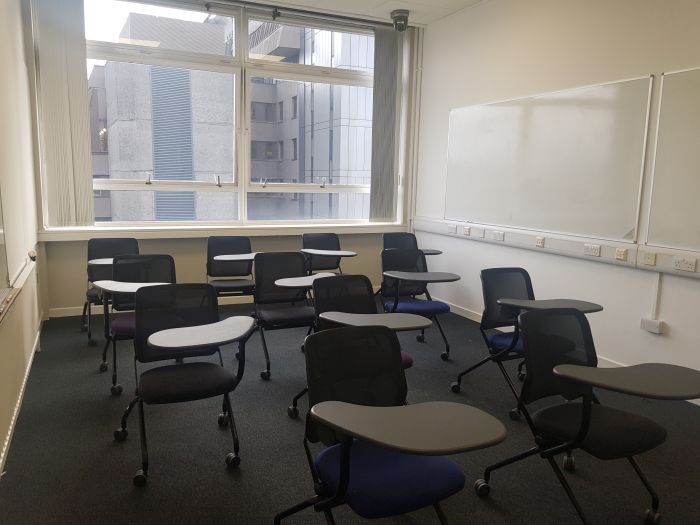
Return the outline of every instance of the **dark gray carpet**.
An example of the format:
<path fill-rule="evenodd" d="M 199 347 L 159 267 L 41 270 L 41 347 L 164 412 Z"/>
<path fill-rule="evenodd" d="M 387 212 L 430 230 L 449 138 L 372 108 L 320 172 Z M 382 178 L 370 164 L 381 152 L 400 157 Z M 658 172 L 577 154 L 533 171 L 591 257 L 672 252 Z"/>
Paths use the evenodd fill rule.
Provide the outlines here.
<path fill-rule="evenodd" d="M 100 347 L 87 347 L 77 317 L 46 321 L 41 335 L 41 353 L 36 355 L 0 487 L 0 520 L 1 524 L 136 523 L 161 524 L 236 523 L 248 524 L 271 523 L 275 513 L 313 494 L 302 445 L 303 419 L 291 420 L 285 411 L 293 395 L 304 385 L 303 354 L 298 350 L 305 333 L 304 329 L 269 332 L 273 379 L 266 383 L 258 377 L 264 362 L 257 333 L 248 344 L 246 375 L 232 397 L 241 443 L 241 464 L 238 470 L 227 471 L 223 458 L 232 449 L 229 431 L 218 429 L 219 398 L 186 404 L 146 407 L 151 466 L 147 487 L 135 488 L 131 480 L 140 462 L 136 412 L 130 418 L 130 437 L 123 444 L 112 441 L 112 434 L 133 389 L 130 342 L 120 342 L 120 377 L 125 389 L 120 399 L 109 394 L 109 374 L 98 373 Z M 499 417 L 508 428 L 507 441 L 493 448 L 455 457 L 469 480 L 465 490 L 443 503 L 452 524 L 473 523 L 577 523 L 577 516 L 547 463 L 535 456 L 493 474 L 491 498 L 481 501 L 470 486 L 486 465 L 533 446 L 526 423 L 509 421 L 506 413 L 515 404 L 495 365 L 488 364 L 467 377 L 460 395 L 451 394 L 449 385 L 459 370 L 483 356 L 484 347 L 476 324 L 450 314 L 443 323 L 452 342 L 452 362 L 440 361 L 441 342 L 434 328 L 428 331 L 426 344 L 417 343 L 413 334 L 400 334 L 401 342 L 416 362 L 408 372 L 409 401 L 450 400 L 473 404 Z M 601 392 L 601 400 L 620 408 L 641 412 L 666 426 L 670 436 L 665 444 L 638 459 L 659 492 L 664 523 L 697 523 L 700 491 L 700 407 L 681 402 L 655 402 Z M 577 472 L 567 475 L 592 523 L 641 524 L 650 499 L 626 460 L 603 462 L 577 451 Z M 378 523 L 438 523 L 431 508 Z M 284 522 L 291 524 L 324 523 L 324 518 L 308 510 Z M 338 523 L 367 523 L 342 506 L 334 512 Z M 234 369 L 234 347 L 224 348 L 226 365 Z M 244 310 L 224 309 L 227 314 Z"/>

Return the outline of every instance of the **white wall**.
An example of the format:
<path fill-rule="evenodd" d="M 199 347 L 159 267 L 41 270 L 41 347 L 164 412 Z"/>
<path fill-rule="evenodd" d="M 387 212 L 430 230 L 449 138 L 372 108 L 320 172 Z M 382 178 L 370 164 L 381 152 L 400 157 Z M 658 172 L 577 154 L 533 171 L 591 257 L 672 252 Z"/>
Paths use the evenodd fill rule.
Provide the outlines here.
<path fill-rule="evenodd" d="M 0 70 L 2 74 L 0 86 L 0 183 L 2 190 L 4 224 L 8 255 L 8 265 L 13 284 L 22 290 L 0 323 L 0 472 L 2 467 L 34 349 L 37 342 L 41 318 L 36 265 L 28 261 L 27 252 L 36 245 L 36 209 L 34 191 L 33 147 L 30 90 L 23 43 L 22 0 L 7 0 L 0 3 Z"/>
<path fill-rule="evenodd" d="M 700 16 L 700 3 L 692 0 L 527 0 L 488 0 L 428 26 L 425 32 L 423 62 L 416 213 L 418 217 L 444 218 L 448 116 L 452 108 L 681 69 L 700 65 L 700 33 L 696 26 Z M 640 320 L 652 311 L 658 274 L 644 271 L 437 235 L 417 232 L 420 245 L 444 249 L 445 255 L 429 258 L 431 269 L 459 272 L 463 279 L 455 285 L 436 287 L 435 294 L 477 317 L 483 308 L 479 276 L 480 269 L 495 266 L 523 266 L 530 272 L 538 298 L 568 297 L 591 300 L 603 304 L 605 311 L 590 316 L 599 356 L 624 364 L 648 361 L 670 362 L 700 368 L 700 353 L 697 342 L 697 323 L 694 309 L 700 302 L 700 280 L 661 275 L 658 315 L 669 325 L 666 335 L 654 335 L 639 329 Z"/>

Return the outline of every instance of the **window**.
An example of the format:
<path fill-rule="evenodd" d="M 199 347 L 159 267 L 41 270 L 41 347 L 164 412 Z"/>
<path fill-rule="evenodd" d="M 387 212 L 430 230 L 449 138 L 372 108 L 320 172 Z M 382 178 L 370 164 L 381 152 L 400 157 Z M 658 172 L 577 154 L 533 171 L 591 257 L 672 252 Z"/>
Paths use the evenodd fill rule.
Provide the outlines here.
<path fill-rule="evenodd" d="M 87 113 L 82 103 L 83 92 L 54 115 L 45 129 L 55 133 L 57 121 L 70 132 L 70 141 L 55 148 L 56 166 L 50 171 L 72 174 L 85 186 L 73 191 L 72 182 L 53 185 L 81 195 L 91 186 L 94 206 L 80 220 L 102 222 L 150 222 L 334 220 L 368 221 L 396 217 L 394 159 L 401 148 L 394 147 L 393 136 L 399 120 L 394 113 L 375 112 L 374 99 L 393 100 L 397 92 L 377 91 L 377 86 L 398 86 L 399 68 L 397 46 L 376 45 L 382 66 L 375 72 L 375 38 L 383 31 L 399 43 L 396 32 L 349 25 L 347 21 L 330 19 L 326 29 L 322 18 L 287 17 L 284 13 L 273 20 L 269 9 L 251 6 L 244 9 L 220 3 L 209 5 L 207 13 L 192 4 L 154 0 L 154 4 L 116 0 L 84 0 L 84 28 L 86 40 Z M 56 66 L 82 54 L 70 51 L 81 39 L 57 39 L 39 62 L 41 88 L 49 93 L 52 80 L 66 83 L 64 90 L 70 93 L 75 81 L 67 78 L 77 68 Z M 39 51 L 63 33 L 54 28 L 57 7 L 45 0 L 36 0 L 41 9 L 46 9 L 45 22 L 37 25 Z M 80 126 L 70 127 L 71 118 L 88 115 L 89 155 L 75 154 L 77 141 L 83 140 Z M 388 214 L 380 216 L 373 212 L 374 192 L 388 195 Z M 57 160 L 90 158 L 89 167 L 68 169 Z M 42 93 L 41 113 L 53 111 L 50 97 Z M 60 21 L 70 30 L 80 16 L 72 16 Z M 74 10 L 83 8 L 83 0 L 66 0 Z M 56 195 L 56 205 L 74 213 Z M 242 26 L 247 43 L 235 33 Z"/>

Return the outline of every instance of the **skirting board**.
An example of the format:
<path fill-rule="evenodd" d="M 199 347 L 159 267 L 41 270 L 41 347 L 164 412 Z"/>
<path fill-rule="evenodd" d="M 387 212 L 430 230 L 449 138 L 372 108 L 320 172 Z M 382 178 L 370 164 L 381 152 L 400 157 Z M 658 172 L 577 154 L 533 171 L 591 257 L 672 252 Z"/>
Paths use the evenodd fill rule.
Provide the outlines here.
<path fill-rule="evenodd" d="M 4 465 L 7 455 L 17 419 L 22 403 L 29 374 L 32 366 L 34 357 L 38 349 L 40 340 L 41 330 L 41 324 L 36 336 L 28 363 L 25 372 L 17 401 L 13 412 L 8 431 L 0 451 L 0 478 L 4 472 Z"/>

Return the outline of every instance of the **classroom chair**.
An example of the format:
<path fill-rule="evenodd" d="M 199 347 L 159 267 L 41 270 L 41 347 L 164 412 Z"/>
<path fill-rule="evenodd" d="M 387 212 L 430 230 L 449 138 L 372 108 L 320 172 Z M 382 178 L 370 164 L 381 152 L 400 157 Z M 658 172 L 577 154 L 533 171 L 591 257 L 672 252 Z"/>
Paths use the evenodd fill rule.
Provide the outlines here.
<path fill-rule="evenodd" d="M 121 255 L 114 257 L 113 266 L 113 281 L 144 283 L 152 282 L 167 283 L 175 283 L 176 279 L 174 259 L 169 255 Z M 111 393 L 116 396 L 121 394 L 123 390 L 122 385 L 118 384 L 117 361 L 117 341 L 134 339 L 135 328 L 134 299 L 134 294 L 128 294 L 116 293 L 111 295 L 112 312 L 124 312 L 117 315 L 109 315 L 109 334 L 103 350 L 100 372 L 108 370 L 107 353 L 110 343 L 112 347 L 112 378 Z"/>
<path fill-rule="evenodd" d="M 448 361 L 450 353 L 450 346 L 438 317 L 440 314 L 449 312 L 450 308 L 447 303 L 435 300 L 431 297 L 426 284 L 406 282 L 401 283 L 399 290 L 401 295 L 396 303 L 396 289 L 398 282 L 394 279 L 384 277 L 380 289 L 380 294 L 385 311 L 416 314 L 426 317 L 432 320 L 438 328 L 445 345 L 445 350 L 441 354 L 441 360 Z M 424 253 L 415 247 L 410 249 L 384 249 L 381 254 L 382 271 L 428 272 Z M 417 341 L 425 342 L 424 330 L 421 330 L 421 334 L 416 337 Z M 419 299 L 422 294 L 427 299 Z"/>
<path fill-rule="evenodd" d="M 497 301 L 502 298 L 529 299 L 535 298 L 530 276 L 525 269 L 514 267 L 484 269 L 480 272 L 484 305 L 480 326 L 480 331 L 488 351 L 488 355 L 478 362 L 463 371 L 457 376 L 457 380 L 451 384 L 451 391 L 458 394 L 461 389 L 461 382 L 464 376 L 488 362 L 496 363 L 516 398 L 517 393 L 503 364 L 506 361 L 520 359 L 518 374 L 519 379 L 524 379 L 523 366 L 524 362 L 522 341 L 519 337 L 519 326 L 517 320 L 518 310 L 510 307 L 498 305 Z M 510 411 L 509 415 L 513 419 L 519 419 L 520 414 L 517 408 Z M 501 328 L 512 328 L 507 332 L 497 331 Z"/>
<path fill-rule="evenodd" d="M 462 490 L 465 477 L 458 465 L 443 456 L 418 456 L 391 450 L 363 441 L 344 438 L 316 422 L 307 414 L 304 441 L 304 445 L 316 495 L 276 515 L 273 523 L 279 525 L 283 519 L 312 506 L 318 512 L 324 512 L 327 523 L 334 523 L 332 509 L 345 503 L 356 513 L 367 520 L 403 514 L 432 505 L 441 523 L 448 523 L 439 504 L 442 500 Z M 310 406 L 330 400 L 373 406 L 399 406 L 405 403 L 407 388 L 397 335 L 386 327 L 347 327 L 321 331 L 308 337 L 305 342 L 306 367 Z M 327 447 L 314 458 L 310 449 L 311 443 L 322 443 Z"/>
<path fill-rule="evenodd" d="M 208 282 L 214 287 L 218 296 L 241 295 L 253 295 L 254 282 L 251 278 L 252 274 L 253 261 L 222 261 L 214 260 L 214 256 L 252 253 L 250 239 L 244 236 L 209 236 L 207 242 L 207 252 L 206 273 Z"/>
<path fill-rule="evenodd" d="M 112 265 L 95 265 L 87 264 L 87 278 L 86 299 L 83 306 L 81 317 L 81 326 L 83 331 L 87 330 L 88 345 L 93 347 L 96 343 L 91 337 L 92 320 L 91 305 L 102 306 L 102 295 L 99 289 L 92 286 L 93 281 L 112 279 Z M 139 253 L 138 241 L 134 238 L 93 238 L 88 240 L 87 255 L 87 261 L 106 258 L 112 258 L 118 255 L 131 255 Z"/>
<path fill-rule="evenodd" d="M 326 250 L 340 250 L 340 243 L 338 235 L 334 233 L 304 233 L 302 236 L 302 242 L 303 248 Z M 324 271 L 337 270 L 342 273 L 340 266 L 341 262 L 341 257 L 318 255 L 304 254 L 307 261 L 309 274 L 319 271 Z"/>
<path fill-rule="evenodd" d="M 284 278 L 307 276 L 306 261 L 302 253 L 298 252 L 268 252 L 256 254 L 254 261 L 255 267 L 255 286 L 254 290 L 255 308 L 255 316 L 260 333 L 267 368 L 260 373 L 261 378 L 266 381 L 271 378 L 269 354 L 265 337 L 265 331 L 301 327 L 308 327 L 310 333 L 314 320 L 314 309 L 306 303 L 307 289 L 283 288 L 275 285 L 275 281 Z"/>
<path fill-rule="evenodd" d="M 187 402 L 219 396 L 223 397 L 223 410 L 218 416 L 218 424 L 220 428 L 230 427 L 233 443 L 233 452 L 228 453 L 225 459 L 227 466 L 234 467 L 240 465 L 239 442 L 229 395 L 237 386 L 242 378 L 245 360 L 245 338 L 239 340 L 238 361 L 238 374 L 234 375 L 226 369 L 218 346 L 172 349 L 155 348 L 148 345 L 148 338 L 156 332 L 168 329 L 214 323 L 219 321 L 216 290 L 209 284 L 170 284 L 159 286 L 145 287 L 138 290 L 135 297 L 135 332 L 134 341 L 135 357 L 134 366 L 138 375 L 137 363 L 154 363 L 158 365 L 142 372 L 138 377 L 137 393 L 124 414 L 120 428 L 114 432 L 114 440 L 122 442 L 128 435 L 126 420 L 133 407 L 138 403 L 142 466 L 133 478 L 134 485 L 145 485 L 148 478 L 149 461 L 146 435 L 144 405 L 154 405 Z M 192 359 L 210 356 L 218 354 L 219 363 Z M 176 360 L 175 364 L 162 365 L 162 361 Z"/>
<path fill-rule="evenodd" d="M 597 400 L 591 386 L 563 380 L 553 373 L 553 368 L 563 363 L 597 367 L 597 357 L 589 324 L 584 314 L 575 309 L 549 309 L 525 312 L 519 316 L 519 323 L 523 343 L 527 372 L 518 401 L 519 407 L 533 435 L 536 445 L 529 450 L 490 466 L 485 471 L 484 478 L 474 483 L 478 496 L 486 497 L 490 490 L 490 476 L 493 471 L 534 455 L 539 455 L 548 462 L 575 508 L 583 523 L 589 523 L 570 486 L 553 457 L 565 452 L 564 465 L 565 470 L 575 470 L 572 451 L 579 448 L 602 460 L 627 458 L 652 498 L 651 508 L 646 511 L 645 522 L 649 525 L 659 524 L 660 520 L 658 496 L 633 456 L 653 449 L 665 441 L 666 430 L 648 418 L 603 405 Z M 530 414 L 527 408 L 531 403 L 553 398 L 561 398 L 564 402 L 546 406 Z"/>
<path fill-rule="evenodd" d="M 417 241 L 415 236 L 416 235 L 410 232 L 392 232 L 388 233 L 384 233 L 382 237 L 383 241 L 383 249 L 418 249 Z"/>

